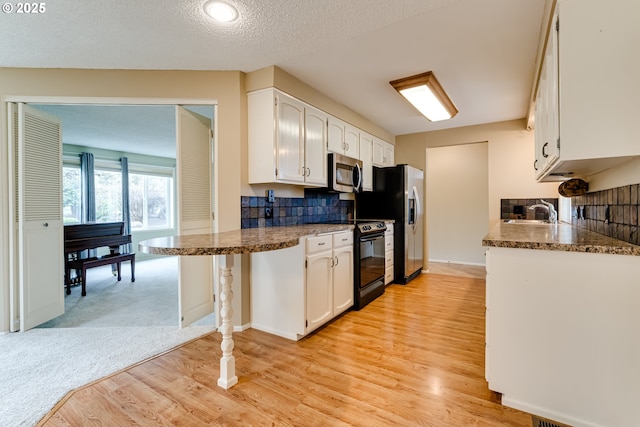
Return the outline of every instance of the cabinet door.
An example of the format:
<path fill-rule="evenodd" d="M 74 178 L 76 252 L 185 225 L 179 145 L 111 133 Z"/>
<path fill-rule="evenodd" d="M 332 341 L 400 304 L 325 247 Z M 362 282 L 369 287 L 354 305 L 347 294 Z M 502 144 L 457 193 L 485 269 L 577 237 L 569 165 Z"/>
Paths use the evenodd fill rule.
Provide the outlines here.
<path fill-rule="evenodd" d="M 359 157 L 359 138 L 360 134 L 358 129 L 348 124 L 345 124 L 344 143 L 344 154 L 349 157 L 356 159 L 360 158 Z"/>
<path fill-rule="evenodd" d="M 354 296 L 354 284 L 353 279 L 354 275 L 353 268 L 353 245 L 342 247 L 334 250 L 333 283 L 333 316 L 336 316 L 350 308 L 353 304 Z"/>
<path fill-rule="evenodd" d="M 554 23 L 550 32 L 541 71 L 536 101 L 535 114 L 535 143 L 536 151 L 534 167 L 537 178 L 541 177 L 559 157 L 559 101 L 557 43 L 557 31 Z"/>
<path fill-rule="evenodd" d="M 325 323 L 332 318 L 333 295 L 332 294 L 332 263 L 333 265 L 332 251 L 330 250 L 306 256 L 306 332 L 313 330 Z"/>
<path fill-rule="evenodd" d="M 384 155 L 383 160 L 384 166 L 392 166 L 395 164 L 394 155 L 394 148 L 395 148 L 392 144 L 384 142 Z"/>
<path fill-rule="evenodd" d="M 363 163 L 363 191 L 373 191 L 373 172 L 372 168 L 373 152 L 373 140 L 372 136 L 365 133 L 361 133 L 359 145 L 360 145 L 359 154 L 359 158 Z"/>
<path fill-rule="evenodd" d="M 384 141 L 380 140 L 381 139 L 374 138 L 373 145 L 373 153 L 372 162 L 374 166 L 383 167 L 384 165 L 385 145 Z"/>
<path fill-rule="evenodd" d="M 304 105 L 300 102 L 288 96 L 280 93 L 276 94 L 277 112 L 276 131 L 278 164 L 277 180 L 285 182 L 304 182 Z"/>
<path fill-rule="evenodd" d="M 334 117 L 328 117 L 328 140 L 327 147 L 328 151 L 343 154 L 345 145 L 345 123 L 338 119 Z"/>
<path fill-rule="evenodd" d="M 325 148 L 327 143 L 327 115 L 319 110 L 309 107 L 305 107 L 305 148 L 304 152 L 305 176 L 305 183 L 326 187 L 327 185 L 327 157 Z"/>

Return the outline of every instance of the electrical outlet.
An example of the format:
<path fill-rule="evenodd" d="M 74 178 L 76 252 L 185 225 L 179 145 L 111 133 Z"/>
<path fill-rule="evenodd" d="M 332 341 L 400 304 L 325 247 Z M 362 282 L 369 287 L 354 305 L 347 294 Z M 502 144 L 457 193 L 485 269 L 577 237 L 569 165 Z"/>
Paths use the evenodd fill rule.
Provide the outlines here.
<path fill-rule="evenodd" d="M 264 210 L 265 216 L 265 218 L 270 219 L 268 218 L 273 218 L 273 208 L 269 207 L 265 207 L 265 212 Z"/>
<path fill-rule="evenodd" d="M 272 203 L 274 203 L 274 190 L 270 189 L 271 190 L 267 190 L 267 202 Z"/>

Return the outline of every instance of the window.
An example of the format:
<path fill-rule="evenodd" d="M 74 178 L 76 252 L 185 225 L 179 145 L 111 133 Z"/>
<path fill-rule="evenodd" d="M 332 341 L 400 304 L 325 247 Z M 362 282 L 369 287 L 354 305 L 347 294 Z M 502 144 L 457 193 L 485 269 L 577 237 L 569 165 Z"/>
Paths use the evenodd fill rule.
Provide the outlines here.
<path fill-rule="evenodd" d="M 161 228 L 172 228 L 173 206 L 173 177 L 148 174 L 136 173 L 129 172 L 129 190 L 131 222 L 131 226 L 133 230 Z"/>
<path fill-rule="evenodd" d="M 81 207 L 81 191 L 80 170 L 79 166 L 63 166 L 63 218 L 64 224 L 69 224 L 80 223 L 82 218 Z"/>
<path fill-rule="evenodd" d="M 174 201 L 173 189 L 174 185 L 173 168 L 169 167 L 134 164 L 129 164 L 129 204 L 132 230 L 140 231 L 150 229 L 173 229 Z M 109 222 L 122 221 L 122 182 L 119 162 L 96 159 L 94 176 L 95 182 L 96 222 Z M 63 173 L 63 202 L 64 224 L 82 223 L 81 188 L 81 174 L 78 160 L 70 157 L 64 160 Z"/>
<path fill-rule="evenodd" d="M 121 171 L 98 169 L 97 167 L 94 172 L 95 186 L 96 222 L 111 222 L 122 221 L 122 186 Z"/>

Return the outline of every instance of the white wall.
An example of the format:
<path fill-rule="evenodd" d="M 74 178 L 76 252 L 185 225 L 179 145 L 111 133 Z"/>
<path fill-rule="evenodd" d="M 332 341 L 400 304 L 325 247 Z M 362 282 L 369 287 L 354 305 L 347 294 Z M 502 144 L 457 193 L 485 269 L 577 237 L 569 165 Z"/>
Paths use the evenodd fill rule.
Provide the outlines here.
<path fill-rule="evenodd" d="M 426 202 L 429 254 L 429 260 L 481 265 L 485 265 L 484 250 L 481 244 L 482 238 L 486 234 L 489 215 L 488 164 L 488 143 L 478 143 L 426 149 L 427 162 L 426 175 Z"/>

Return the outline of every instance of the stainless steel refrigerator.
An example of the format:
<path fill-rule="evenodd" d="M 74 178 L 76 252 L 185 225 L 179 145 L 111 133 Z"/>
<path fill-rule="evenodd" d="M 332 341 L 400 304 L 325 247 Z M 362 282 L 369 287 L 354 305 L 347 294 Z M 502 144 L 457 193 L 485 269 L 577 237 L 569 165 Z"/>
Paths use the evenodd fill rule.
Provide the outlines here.
<path fill-rule="evenodd" d="M 394 219 L 394 282 L 405 284 L 415 277 L 421 272 L 423 265 L 424 207 L 424 171 L 407 165 L 399 165 L 391 167 L 381 168 L 373 167 L 374 192 L 356 193 L 356 219 Z"/>

